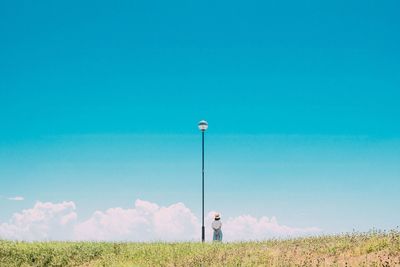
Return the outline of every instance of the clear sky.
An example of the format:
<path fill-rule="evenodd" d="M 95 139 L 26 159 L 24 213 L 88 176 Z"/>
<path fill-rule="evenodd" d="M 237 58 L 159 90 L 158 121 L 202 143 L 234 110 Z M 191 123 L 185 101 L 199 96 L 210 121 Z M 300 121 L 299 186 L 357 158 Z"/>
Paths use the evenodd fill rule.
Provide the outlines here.
<path fill-rule="evenodd" d="M 9 221 L 13 214 L 33 207 L 37 201 L 56 203 L 74 201 L 79 218 L 86 219 L 95 211 L 115 207 L 130 208 L 138 198 L 165 206 L 181 202 L 199 219 L 201 210 L 201 138 L 196 122 L 207 119 L 210 127 L 206 134 L 206 211 L 218 210 L 226 219 L 248 214 L 256 218 L 276 216 L 280 224 L 296 227 L 317 227 L 327 232 L 393 228 L 399 225 L 400 183 L 400 21 L 398 1 L 224 1 L 3 1 L 0 6 L 0 223 Z M 9 200 L 17 196 L 24 197 L 22 201 Z"/>

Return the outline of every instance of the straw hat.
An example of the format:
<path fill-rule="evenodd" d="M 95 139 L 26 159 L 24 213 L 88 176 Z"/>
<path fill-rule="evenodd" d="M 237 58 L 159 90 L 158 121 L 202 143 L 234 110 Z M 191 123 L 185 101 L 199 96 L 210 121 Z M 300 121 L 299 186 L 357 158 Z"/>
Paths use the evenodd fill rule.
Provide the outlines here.
<path fill-rule="evenodd" d="M 214 217 L 216 219 L 220 219 L 220 214 L 218 213 L 216 213 Z"/>

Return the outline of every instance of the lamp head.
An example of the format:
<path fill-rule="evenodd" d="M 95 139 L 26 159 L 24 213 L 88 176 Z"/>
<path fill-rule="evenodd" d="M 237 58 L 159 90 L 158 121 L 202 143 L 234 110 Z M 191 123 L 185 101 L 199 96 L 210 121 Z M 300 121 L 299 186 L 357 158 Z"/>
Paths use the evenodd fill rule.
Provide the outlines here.
<path fill-rule="evenodd" d="M 208 125 L 207 121 L 203 120 L 201 120 L 198 124 L 198 126 L 199 130 L 203 132 L 207 130 L 208 129 Z"/>

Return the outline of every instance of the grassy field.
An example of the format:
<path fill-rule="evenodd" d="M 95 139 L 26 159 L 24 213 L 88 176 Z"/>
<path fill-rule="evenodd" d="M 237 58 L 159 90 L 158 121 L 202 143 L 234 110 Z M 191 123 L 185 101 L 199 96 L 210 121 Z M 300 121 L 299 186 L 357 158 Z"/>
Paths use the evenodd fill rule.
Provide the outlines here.
<path fill-rule="evenodd" d="M 361 233 L 281 240 L 270 240 L 261 242 L 225 243 L 220 244 L 206 243 L 124 243 L 90 242 L 38 242 L 30 243 L 22 242 L 0 241 L 0 266 L 400 266 L 400 232 L 396 230 L 389 232 L 377 232 Z"/>

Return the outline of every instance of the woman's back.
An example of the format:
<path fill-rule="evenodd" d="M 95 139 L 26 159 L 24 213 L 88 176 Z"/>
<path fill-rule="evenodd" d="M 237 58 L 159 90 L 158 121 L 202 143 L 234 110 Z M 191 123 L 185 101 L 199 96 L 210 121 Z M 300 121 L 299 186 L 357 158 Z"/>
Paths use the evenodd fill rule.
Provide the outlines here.
<path fill-rule="evenodd" d="M 213 230 L 217 230 L 221 229 L 222 224 L 221 221 L 217 220 L 216 220 L 212 222 L 212 226 Z"/>
<path fill-rule="evenodd" d="M 212 225 L 211 225 L 214 231 L 213 238 L 214 241 L 222 241 L 222 232 L 221 230 L 222 224 L 220 220 L 220 216 L 217 212 L 217 214 L 215 214 L 215 219 L 212 223 Z"/>

